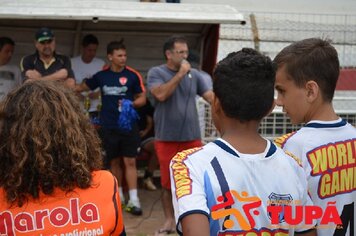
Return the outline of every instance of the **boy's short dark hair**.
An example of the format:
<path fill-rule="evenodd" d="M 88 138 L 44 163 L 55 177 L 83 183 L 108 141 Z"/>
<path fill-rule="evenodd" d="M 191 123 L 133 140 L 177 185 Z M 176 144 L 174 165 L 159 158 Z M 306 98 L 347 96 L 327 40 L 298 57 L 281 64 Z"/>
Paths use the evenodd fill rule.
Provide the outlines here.
<path fill-rule="evenodd" d="M 286 71 L 290 79 L 294 81 L 296 85 L 300 87 L 304 86 L 307 81 L 313 80 L 319 85 L 324 100 L 331 102 L 333 97 L 339 75 L 340 68 L 338 54 L 335 48 L 331 44 L 329 39 L 309 38 L 294 43 L 286 47 L 280 52 L 277 55 L 274 60 L 278 67 L 279 68 L 285 65 Z"/>
<path fill-rule="evenodd" d="M 88 34 L 84 36 L 82 40 L 82 46 L 85 47 L 86 47 L 91 44 L 98 45 L 99 45 L 99 42 L 96 36 L 92 34 Z"/>
<path fill-rule="evenodd" d="M 188 42 L 187 38 L 182 35 L 172 35 L 166 40 L 163 46 L 163 53 L 166 58 L 165 52 L 168 50 L 170 50 L 174 49 L 174 44 L 177 43 L 183 43 L 188 44 Z"/>
<path fill-rule="evenodd" d="M 110 42 L 107 46 L 107 54 L 112 54 L 114 50 L 118 50 L 123 49 L 121 50 L 126 50 L 126 46 L 123 44 L 123 40 L 119 40 L 121 41 L 114 41 Z"/>
<path fill-rule="evenodd" d="M 251 48 L 244 48 L 240 51 L 231 53 L 217 64 L 213 74 L 213 90 L 220 102 L 225 115 L 231 118 L 234 118 L 242 122 L 253 120 L 262 120 L 262 118 L 268 114 L 272 107 L 274 99 L 274 87 L 276 67 L 269 57 L 263 55 Z"/>
<path fill-rule="evenodd" d="M 1 51 L 3 47 L 8 44 L 14 46 L 15 46 L 15 42 L 10 38 L 8 37 L 0 37 L 0 49 Z"/>

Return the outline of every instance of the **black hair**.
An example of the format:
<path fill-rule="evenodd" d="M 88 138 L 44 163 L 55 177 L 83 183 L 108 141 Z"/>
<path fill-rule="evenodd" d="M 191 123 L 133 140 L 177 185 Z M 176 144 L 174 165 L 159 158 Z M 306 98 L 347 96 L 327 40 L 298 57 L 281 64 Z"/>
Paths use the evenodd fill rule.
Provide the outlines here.
<path fill-rule="evenodd" d="M 121 41 L 114 41 L 110 42 L 107 46 L 107 54 L 112 54 L 114 50 L 118 50 L 123 49 L 121 50 L 126 50 L 126 46 L 123 43 L 123 39 L 119 40 Z"/>
<path fill-rule="evenodd" d="M 216 96 L 219 100 L 226 116 L 232 118 L 236 119 L 242 122 L 253 120 L 261 120 L 269 112 L 272 107 L 274 99 L 274 87 L 276 67 L 269 57 L 263 55 L 251 48 L 244 48 L 240 51 L 231 53 L 217 64 L 213 74 L 213 90 Z"/>
<path fill-rule="evenodd" d="M 279 68 L 285 65 L 285 68 L 289 79 L 293 80 L 298 87 L 303 87 L 305 83 L 311 80 L 315 81 L 321 89 L 322 96 L 325 101 L 331 102 L 332 98 L 333 98 L 340 70 L 340 67 L 337 50 L 331 45 L 331 41 L 327 39 L 313 38 L 309 38 L 294 43 L 286 47 L 280 52 L 277 55 L 274 60 L 278 67 Z"/>
<path fill-rule="evenodd" d="M 175 45 L 173 44 L 178 43 L 183 43 L 188 44 L 187 38 L 181 35 L 172 35 L 166 40 L 163 46 L 163 53 L 166 58 L 165 52 L 168 50 L 170 50 L 174 49 Z"/>
<path fill-rule="evenodd" d="M 9 44 L 13 46 L 15 46 L 15 43 L 11 38 L 7 37 L 0 37 L 0 50 L 2 50 L 2 49 L 5 45 Z"/>
<path fill-rule="evenodd" d="M 96 36 L 92 34 L 88 34 L 84 36 L 82 40 L 82 46 L 85 47 L 86 47 L 91 44 L 99 45 L 99 42 Z"/>

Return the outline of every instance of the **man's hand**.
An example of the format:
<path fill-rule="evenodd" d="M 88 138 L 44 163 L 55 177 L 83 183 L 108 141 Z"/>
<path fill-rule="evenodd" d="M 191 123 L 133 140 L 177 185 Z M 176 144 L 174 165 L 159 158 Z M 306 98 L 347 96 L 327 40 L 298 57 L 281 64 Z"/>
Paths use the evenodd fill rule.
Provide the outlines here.
<path fill-rule="evenodd" d="M 25 73 L 25 77 L 29 80 L 33 80 L 40 79 L 42 76 L 37 70 L 33 69 L 34 70 L 27 70 Z"/>
<path fill-rule="evenodd" d="M 88 95 L 90 99 L 98 99 L 100 96 L 100 90 L 92 92 L 91 93 L 90 91 Z"/>
<path fill-rule="evenodd" d="M 189 73 L 191 69 L 191 65 L 190 64 L 187 60 L 183 59 L 181 63 L 181 65 L 178 72 L 180 74 L 183 76 Z"/>
<path fill-rule="evenodd" d="M 67 78 L 64 82 L 64 84 L 65 86 L 74 90 L 75 88 L 75 84 L 76 86 L 75 80 L 72 78 Z"/>

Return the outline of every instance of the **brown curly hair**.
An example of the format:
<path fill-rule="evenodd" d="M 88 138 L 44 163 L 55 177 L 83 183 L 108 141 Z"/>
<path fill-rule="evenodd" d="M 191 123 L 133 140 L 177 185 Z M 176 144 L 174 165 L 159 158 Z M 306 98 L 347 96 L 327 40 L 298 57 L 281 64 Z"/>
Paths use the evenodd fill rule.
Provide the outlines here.
<path fill-rule="evenodd" d="M 48 195 L 52 194 L 55 188 L 68 192 L 77 187 L 84 189 L 90 187 L 92 179 L 91 172 L 102 168 L 102 158 L 100 141 L 88 118 L 82 112 L 78 100 L 74 93 L 57 82 L 43 81 L 35 81 L 26 83 L 8 94 L 0 105 L 0 187 L 5 190 L 7 202 L 11 205 L 16 204 L 20 207 L 31 198 L 35 199 L 39 197 L 40 192 Z"/>

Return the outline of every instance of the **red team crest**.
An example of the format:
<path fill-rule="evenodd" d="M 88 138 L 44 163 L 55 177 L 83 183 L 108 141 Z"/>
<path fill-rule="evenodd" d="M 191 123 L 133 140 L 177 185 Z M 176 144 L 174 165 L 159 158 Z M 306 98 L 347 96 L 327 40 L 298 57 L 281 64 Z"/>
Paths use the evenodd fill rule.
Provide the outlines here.
<path fill-rule="evenodd" d="M 119 81 L 121 85 L 125 85 L 126 84 L 128 79 L 125 77 L 121 77 L 120 76 Z"/>

